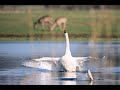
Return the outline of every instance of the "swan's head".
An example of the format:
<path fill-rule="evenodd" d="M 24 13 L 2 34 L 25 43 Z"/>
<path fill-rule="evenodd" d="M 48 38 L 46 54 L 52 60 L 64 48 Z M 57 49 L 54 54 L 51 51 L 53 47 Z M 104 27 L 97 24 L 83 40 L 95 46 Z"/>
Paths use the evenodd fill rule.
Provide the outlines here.
<path fill-rule="evenodd" d="M 66 30 L 64 30 L 64 33 L 66 33 Z"/>
<path fill-rule="evenodd" d="M 68 37 L 68 32 L 67 34 L 66 30 L 64 30 L 65 37 L 69 38 Z"/>

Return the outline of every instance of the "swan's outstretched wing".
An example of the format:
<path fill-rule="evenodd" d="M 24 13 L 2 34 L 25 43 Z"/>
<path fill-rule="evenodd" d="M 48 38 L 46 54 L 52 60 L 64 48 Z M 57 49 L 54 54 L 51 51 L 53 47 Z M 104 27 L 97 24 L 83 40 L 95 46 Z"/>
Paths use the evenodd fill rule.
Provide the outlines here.
<path fill-rule="evenodd" d="M 74 57 L 74 61 L 75 59 L 77 63 L 77 65 L 79 68 L 83 66 L 83 63 L 89 60 L 88 57 Z"/>
<path fill-rule="evenodd" d="M 59 57 L 54 58 L 50 57 L 44 57 L 40 58 L 34 59 L 24 62 L 22 65 L 29 67 L 37 68 L 45 70 L 59 71 L 62 71 L 61 65 L 59 65 Z"/>
<path fill-rule="evenodd" d="M 43 57 L 41 58 L 34 59 L 32 60 L 39 61 L 56 61 L 60 60 L 60 57 Z M 81 62 L 88 61 L 88 57 L 74 57 L 73 56 L 74 60 L 79 61 L 83 61 Z"/>
<path fill-rule="evenodd" d="M 88 61 L 88 57 L 74 57 L 75 60 L 80 61 L 84 61 L 82 62 L 87 61 Z"/>
<path fill-rule="evenodd" d="M 39 61 L 57 61 L 61 58 L 59 57 L 41 57 L 43 58 L 34 59 L 32 60 Z"/>

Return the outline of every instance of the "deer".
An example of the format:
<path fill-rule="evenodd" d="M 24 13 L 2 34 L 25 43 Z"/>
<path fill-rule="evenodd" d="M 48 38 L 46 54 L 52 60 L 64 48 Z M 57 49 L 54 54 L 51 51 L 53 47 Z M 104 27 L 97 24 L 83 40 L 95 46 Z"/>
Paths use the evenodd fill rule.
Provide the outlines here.
<path fill-rule="evenodd" d="M 66 27 L 66 24 L 68 20 L 67 17 L 63 16 L 59 16 L 61 17 L 56 18 L 52 25 L 51 24 L 50 31 L 52 31 L 57 27 L 59 27 L 61 31 L 62 29 L 64 31 Z"/>
<path fill-rule="evenodd" d="M 35 29 L 36 28 L 38 24 L 42 25 L 42 28 L 44 28 L 44 26 L 49 26 L 49 29 L 52 24 L 52 17 L 50 15 L 46 15 L 41 17 L 37 20 L 37 21 L 33 23 L 33 28 Z"/>

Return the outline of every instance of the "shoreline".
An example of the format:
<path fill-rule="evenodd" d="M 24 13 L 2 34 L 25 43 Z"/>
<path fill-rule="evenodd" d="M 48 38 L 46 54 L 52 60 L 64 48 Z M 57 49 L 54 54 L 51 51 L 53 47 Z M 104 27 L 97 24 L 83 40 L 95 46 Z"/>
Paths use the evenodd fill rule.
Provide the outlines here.
<path fill-rule="evenodd" d="M 56 34 L 54 33 L 47 34 L 49 33 L 46 34 L 42 33 L 40 34 L 0 34 L 0 40 L 64 40 L 64 35 L 59 33 Z M 120 40 L 120 36 L 99 36 L 93 37 L 87 34 L 69 34 L 70 39 L 73 40 L 99 40 L 97 41 L 102 40 Z"/>

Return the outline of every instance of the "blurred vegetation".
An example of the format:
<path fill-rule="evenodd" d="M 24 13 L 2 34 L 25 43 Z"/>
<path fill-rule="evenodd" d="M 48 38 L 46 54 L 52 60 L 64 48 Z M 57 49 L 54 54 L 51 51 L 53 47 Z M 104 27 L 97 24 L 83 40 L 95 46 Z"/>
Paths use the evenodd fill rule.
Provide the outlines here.
<path fill-rule="evenodd" d="M 120 29 L 119 31 L 120 25 L 120 9 L 119 5 L 0 5 L 0 40 L 42 40 L 40 39 L 49 40 L 59 40 L 64 39 L 64 36 L 63 31 L 60 31 L 59 28 L 51 32 L 46 27 L 45 30 L 43 30 L 40 25 L 34 30 L 32 26 L 35 21 L 41 17 L 45 15 L 51 15 L 53 18 L 54 19 L 60 16 L 64 16 L 68 17 L 68 21 L 66 30 L 67 30 L 71 39 L 84 40 L 94 39 L 95 40 L 104 39 L 119 40 L 120 36 Z"/>

